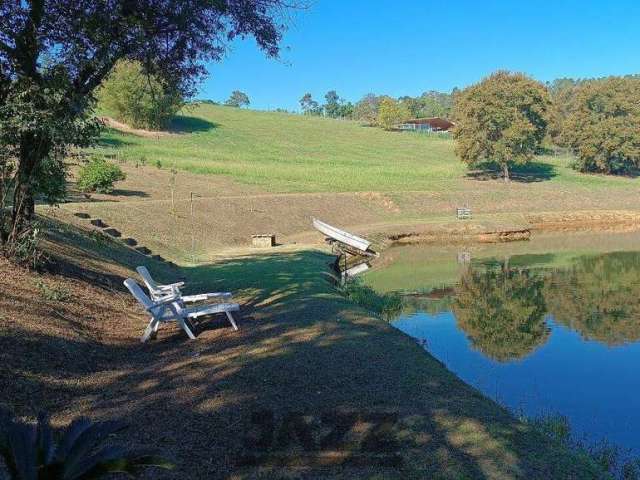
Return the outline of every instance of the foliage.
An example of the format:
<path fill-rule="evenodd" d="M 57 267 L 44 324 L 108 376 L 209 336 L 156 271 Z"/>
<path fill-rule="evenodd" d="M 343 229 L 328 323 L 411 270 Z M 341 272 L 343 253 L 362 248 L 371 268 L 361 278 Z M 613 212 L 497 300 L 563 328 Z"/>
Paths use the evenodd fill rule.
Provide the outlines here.
<path fill-rule="evenodd" d="M 564 143 L 571 148 L 578 159 L 577 166 L 580 171 L 608 173 L 628 173 L 640 167 L 640 77 L 610 77 L 605 79 L 584 82 L 577 86 L 568 106 L 569 113 L 562 127 L 562 138 Z"/>
<path fill-rule="evenodd" d="M 562 146 L 566 146 L 562 135 L 564 124 L 569 114 L 569 109 L 575 94 L 576 88 L 581 82 L 570 78 L 559 78 L 547 84 L 547 88 L 550 94 L 551 104 L 548 129 L 549 138 L 557 145 Z"/>
<path fill-rule="evenodd" d="M 124 424 L 117 422 L 93 423 L 85 418 L 80 418 L 72 422 L 58 439 L 58 435 L 52 428 L 47 415 L 41 414 L 38 418 L 37 424 L 33 425 L 13 420 L 5 421 L 0 432 L 0 453 L 13 480 L 35 480 L 42 479 L 57 480 L 86 480 L 100 478 L 112 473 L 124 473 L 136 475 L 149 465 L 170 470 L 173 466 L 161 458 L 147 453 L 130 451 L 119 445 L 104 445 L 112 435 L 123 430 Z"/>
<path fill-rule="evenodd" d="M 115 116 L 115 118 L 136 128 L 157 129 L 165 128 L 183 104 L 183 100 L 179 91 L 163 83 L 158 76 L 145 72 L 140 61 L 119 60 L 103 83 L 97 94 L 100 105 Z"/>
<path fill-rule="evenodd" d="M 331 90 L 325 96 L 325 104 L 322 106 L 325 116 L 332 118 L 350 118 L 353 112 L 353 105 L 349 102 L 347 102 L 339 96 L 335 90 Z"/>
<path fill-rule="evenodd" d="M 406 105 L 389 97 L 383 97 L 380 102 L 378 110 L 377 124 L 385 130 L 391 130 L 404 121 L 408 119 L 411 115 Z"/>
<path fill-rule="evenodd" d="M 0 218 L 0 241 L 3 245 L 15 243 L 18 237 L 31 228 L 35 199 L 47 178 L 38 177 L 43 162 L 50 160 L 61 162 L 70 147 L 87 145 L 96 137 L 98 124 L 91 116 L 95 91 L 118 61 L 124 59 L 141 61 L 145 72 L 153 74 L 185 97 L 193 93 L 196 82 L 205 72 L 204 62 L 221 58 L 229 41 L 236 37 L 252 35 L 269 56 L 277 56 L 283 27 L 278 19 L 287 5 L 279 0 L 244 0 L 240 2 L 213 2 L 206 0 L 169 0 L 93 2 L 70 0 L 26 2 L 0 2 L 0 130 L 1 172 L 12 171 L 11 178 L 2 180 L 3 187 L 12 189 L 10 214 L 3 209 Z M 3 193 L 4 202 L 10 196 Z"/>
<path fill-rule="evenodd" d="M 21 231 L 14 242 L 6 246 L 5 254 L 12 258 L 15 263 L 33 269 L 37 269 L 43 266 L 46 259 L 44 254 L 40 248 L 41 232 L 41 228 L 38 222 L 34 222 L 32 228 Z"/>
<path fill-rule="evenodd" d="M 303 114 L 308 115 L 322 115 L 322 108 L 317 101 L 313 99 L 311 93 L 306 93 L 299 101 L 300 106 Z"/>
<path fill-rule="evenodd" d="M 42 280 L 38 280 L 36 283 L 36 287 L 39 291 L 43 299 L 48 301 L 61 302 L 65 302 L 69 300 L 71 296 L 69 289 L 63 286 L 54 285 L 50 286 Z"/>
<path fill-rule="evenodd" d="M 509 169 L 514 165 L 521 165 L 531 161 L 540 148 L 546 132 L 550 102 L 548 92 L 542 84 L 521 74 L 498 71 L 479 83 L 464 90 L 457 96 L 453 114 L 456 125 L 453 133 L 456 140 L 456 152 L 461 159 L 470 166 L 478 166 L 484 164 L 496 164 L 502 169 L 505 181 L 509 180 Z"/>
<path fill-rule="evenodd" d="M 521 419 L 537 433 L 550 440 L 561 449 L 575 454 L 585 465 L 592 465 L 592 470 L 602 472 L 597 478 L 606 478 L 612 480 L 640 480 L 640 459 L 631 456 L 618 447 L 604 440 L 595 444 L 587 444 L 576 437 L 567 418 L 560 415 L 547 415 L 531 419 L 525 418 Z"/>
<path fill-rule="evenodd" d="M 453 309 L 459 325 L 469 337 L 474 347 L 495 360 L 506 361 L 522 358 L 546 341 L 549 331 L 544 321 L 546 309 L 543 293 L 543 279 L 524 270 L 514 270 L 505 265 L 498 271 L 492 268 L 481 270 L 470 270 L 465 274 L 456 290 L 456 297 Z"/>
<path fill-rule="evenodd" d="M 111 193 L 113 190 L 114 182 L 124 180 L 126 176 L 119 166 L 106 161 L 103 157 L 93 157 L 90 161 L 81 168 L 78 174 L 78 188 L 84 192 Z"/>
<path fill-rule="evenodd" d="M 378 110 L 381 98 L 372 93 L 369 93 L 355 104 L 353 112 L 353 118 L 367 125 L 373 126 L 377 124 Z"/>
<path fill-rule="evenodd" d="M 225 105 L 228 106 L 240 108 L 244 106 L 247 106 L 251 103 L 247 94 L 238 90 L 234 90 L 231 94 L 229 98 L 225 101 Z"/>
<path fill-rule="evenodd" d="M 402 311 L 403 305 L 403 297 L 397 293 L 379 293 L 370 287 L 362 283 L 361 279 L 357 278 L 347 278 L 344 283 L 339 288 L 340 293 L 354 303 L 361 306 L 370 311 L 379 315 L 384 319 L 390 321 Z"/>
<path fill-rule="evenodd" d="M 411 117 L 416 118 L 423 118 L 436 117 L 449 118 L 453 107 L 453 98 L 457 90 L 455 88 L 452 94 L 435 91 L 428 91 L 423 93 L 418 97 L 413 97 L 405 96 L 400 98 L 399 101 L 405 104 L 410 113 Z"/>

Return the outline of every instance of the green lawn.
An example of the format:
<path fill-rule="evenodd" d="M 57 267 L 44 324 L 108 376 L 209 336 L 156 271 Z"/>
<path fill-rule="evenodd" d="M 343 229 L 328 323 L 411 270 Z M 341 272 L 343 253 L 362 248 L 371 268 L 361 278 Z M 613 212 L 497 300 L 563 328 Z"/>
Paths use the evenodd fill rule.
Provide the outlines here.
<path fill-rule="evenodd" d="M 163 168 L 175 168 L 196 173 L 226 175 L 242 183 L 256 185 L 273 192 L 357 191 L 437 191 L 464 188 L 460 183 L 467 173 L 466 166 L 455 157 L 452 139 L 406 132 L 387 132 L 353 122 L 272 112 L 262 112 L 210 105 L 191 106 L 174 122 L 174 129 L 182 134 L 158 138 L 143 138 L 110 130 L 103 135 L 100 150 L 112 153 L 115 147 L 119 158 L 155 165 L 159 162 Z M 558 186 L 604 188 L 630 186 L 632 179 L 579 174 L 569 168 L 571 158 L 544 156 L 522 174 L 529 180 L 541 180 Z"/>

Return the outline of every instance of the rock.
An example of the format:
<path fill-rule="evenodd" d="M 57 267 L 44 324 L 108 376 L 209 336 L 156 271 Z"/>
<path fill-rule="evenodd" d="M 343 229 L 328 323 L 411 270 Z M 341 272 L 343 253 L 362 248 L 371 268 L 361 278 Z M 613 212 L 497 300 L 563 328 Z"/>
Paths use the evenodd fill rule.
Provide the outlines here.
<path fill-rule="evenodd" d="M 122 241 L 127 245 L 133 247 L 137 245 L 138 243 L 135 239 L 131 238 L 126 238 Z"/>
<path fill-rule="evenodd" d="M 106 233 L 106 234 L 117 238 L 121 237 L 121 232 L 114 228 L 108 228 L 103 231 Z"/>
<path fill-rule="evenodd" d="M 87 213 L 81 212 L 78 212 L 74 213 L 74 217 L 75 216 L 82 219 L 88 219 L 92 217 Z"/>
<path fill-rule="evenodd" d="M 144 255 L 149 255 L 152 253 L 151 250 L 146 247 L 142 246 L 138 247 L 136 247 L 135 250 Z"/>

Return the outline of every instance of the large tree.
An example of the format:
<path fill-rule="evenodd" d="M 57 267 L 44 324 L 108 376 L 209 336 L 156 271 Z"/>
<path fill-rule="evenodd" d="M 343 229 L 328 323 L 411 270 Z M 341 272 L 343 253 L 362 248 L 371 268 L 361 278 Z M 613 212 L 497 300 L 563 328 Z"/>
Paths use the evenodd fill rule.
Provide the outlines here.
<path fill-rule="evenodd" d="M 502 170 L 505 181 L 509 181 L 509 171 L 512 166 L 530 162 L 540 147 L 546 132 L 550 102 L 548 93 L 544 85 L 522 74 L 500 71 L 457 94 L 453 114 L 456 125 L 454 132 L 457 153 L 463 161 L 471 166 L 487 164 L 498 165 Z"/>
<path fill-rule="evenodd" d="M 562 135 L 563 143 L 571 148 L 578 159 L 577 166 L 581 171 L 608 173 L 626 173 L 640 168 L 640 78 L 636 76 L 624 77 L 614 77 L 583 82 L 575 88 L 568 107 L 568 113 L 562 125 Z"/>
<path fill-rule="evenodd" d="M 0 207 L 0 240 L 6 252 L 27 231 L 34 211 L 34 198 L 47 192 L 46 170 L 64 171 L 63 158 L 69 146 L 85 146 L 96 134 L 96 124 L 90 117 L 95 91 L 119 59 L 140 61 L 145 71 L 159 76 L 188 96 L 192 93 L 197 79 L 205 73 L 203 61 L 220 59 L 228 42 L 236 37 L 251 35 L 269 56 L 276 56 L 283 26 L 278 22 L 285 5 L 280 0 L 17 0 L 0 2 L 0 148 L 1 198 L 9 198 L 10 212 Z"/>
<path fill-rule="evenodd" d="M 117 63 L 98 91 L 97 96 L 99 106 L 118 120 L 126 123 L 136 128 L 159 129 L 167 127 L 171 120 L 183 105 L 183 99 L 180 92 L 163 83 L 153 75 L 145 75 L 140 62 L 123 60 Z"/>

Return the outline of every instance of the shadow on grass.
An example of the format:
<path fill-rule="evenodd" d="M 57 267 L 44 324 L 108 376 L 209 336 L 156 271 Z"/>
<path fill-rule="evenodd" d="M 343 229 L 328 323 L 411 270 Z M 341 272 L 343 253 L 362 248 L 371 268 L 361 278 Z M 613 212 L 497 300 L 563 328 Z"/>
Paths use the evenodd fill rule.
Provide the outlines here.
<path fill-rule="evenodd" d="M 106 148 L 111 148 L 115 149 L 127 146 L 132 145 L 132 142 L 127 141 L 120 137 L 110 136 L 101 135 L 96 142 L 96 146 Z M 111 135 L 116 134 L 123 135 L 120 131 L 108 128 L 104 130 L 106 134 Z"/>
<path fill-rule="evenodd" d="M 550 180 L 557 175 L 555 167 L 549 164 L 541 162 L 533 162 L 526 165 L 515 166 L 510 169 L 510 179 L 515 182 L 524 183 L 532 183 Z M 474 170 L 467 173 L 467 177 L 481 181 L 486 181 L 490 180 L 503 179 L 503 173 L 501 169 L 494 164 L 480 165 Z"/>
<path fill-rule="evenodd" d="M 545 443 L 504 411 L 457 378 L 408 338 L 382 321 L 363 314 L 341 298 L 323 276 L 333 259 L 330 255 L 313 250 L 241 257 L 215 264 L 171 269 L 142 257 L 132 257 L 114 242 L 96 246 L 73 231 L 59 233 L 59 239 L 80 250 L 79 268 L 98 259 L 129 267 L 145 262 L 161 282 L 186 278 L 192 291 L 233 291 L 242 305 L 238 333 L 224 327 L 224 317 L 203 322 L 197 341 L 189 341 L 175 325 L 162 326 L 157 340 L 141 346 L 137 341 L 145 325 L 142 310 L 131 302 L 105 304 L 101 316 L 109 325 L 91 322 L 94 328 L 118 328 L 118 335 L 84 339 L 49 334 L 45 329 L 35 331 L 18 321 L 0 332 L 0 384 L 6 390 L 2 402 L 20 415 L 32 415 L 42 409 L 59 416 L 87 414 L 99 420 L 118 419 L 129 423 L 128 440 L 138 448 L 155 448 L 178 465 L 174 472 L 154 472 L 153 478 L 227 478 L 245 473 L 263 478 L 283 478 L 290 467 L 293 473 L 303 468 L 308 479 L 320 476 L 400 478 L 561 478 L 558 463 L 576 473 L 570 478 L 590 478 L 568 459 L 549 451 Z M 9 299 L 3 291 L 0 302 L 7 302 L 2 315 L 19 316 L 18 299 Z"/>
<path fill-rule="evenodd" d="M 176 133 L 185 133 L 206 132 L 218 127 L 220 125 L 201 118 L 189 116 L 181 116 L 183 115 L 173 118 L 169 126 L 168 131 Z"/>

